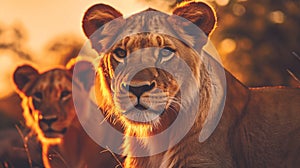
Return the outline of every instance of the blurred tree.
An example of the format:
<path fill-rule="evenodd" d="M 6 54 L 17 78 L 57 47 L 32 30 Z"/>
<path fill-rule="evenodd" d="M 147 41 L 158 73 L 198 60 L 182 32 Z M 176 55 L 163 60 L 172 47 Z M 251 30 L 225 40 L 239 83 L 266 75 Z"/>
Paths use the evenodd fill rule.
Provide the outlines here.
<path fill-rule="evenodd" d="M 292 74 L 299 79 L 300 75 L 300 12 L 300 1 L 292 0 L 278 0 L 274 1 L 268 0 L 255 1 L 245 0 L 204 0 L 212 5 L 216 10 L 218 17 L 218 26 L 211 38 L 222 58 L 224 66 L 235 76 L 244 83 L 249 86 L 284 85 L 294 85 Z M 158 4 L 158 0 L 138 0 L 155 6 L 161 10 L 169 11 L 179 3 L 186 0 L 167 0 L 159 1 L 160 5 L 154 5 Z M 170 10 L 165 10 L 164 6 L 168 6 Z M 163 3 L 166 5 L 161 5 Z"/>
<path fill-rule="evenodd" d="M 81 39 L 78 35 L 65 33 L 67 34 L 60 35 L 54 38 L 47 43 L 44 48 L 44 53 L 43 53 L 40 61 L 47 61 L 48 63 L 55 64 L 66 65 L 70 59 L 77 57 L 83 45 L 83 39 Z"/>
<path fill-rule="evenodd" d="M 212 39 L 223 59 L 225 67 L 247 85 L 252 86 L 279 85 L 292 85 L 293 77 L 287 72 L 289 71 L 299 78 L 300 74 L 300 57 L 298 56 L 300 52 L 299 43 L 300 45 L 300 1 L 288 0 L 279 0 L 275 1 L 267 0 L 258 1 L 236 0 L 228 0 L 228 4 L 221 6 L 215 1 L 212 3 L 216 6 L 219 22 L 216 31 Z"/>
<path fill-rule="evenodd" d="M 20 104 L 20 99 L 17 94 L 14 94 L 14 88 L 12 82 L 12 75 L 14 70 L 18 65 L 23 63 L 27 61 L 32 61 L 32 55 L 30 51 L 27 46 L 27 34 L 26 30 L 20 22 L 16 22 L 11 25 L 5 25 L 0 23 L 0 72 L 1 70 L 0 77 L 0 129 L 7 127 L 12 127 L 19 122 L 18 120 L 22 119 L 22 110 Z"/>
<path fill-rule="evenodd" d="M 14 52 L 20 57 L 27 60 L 31 60 L 30 52 L 29 51 L 26 44 L 27 44 L 27 34 L 26 30 L 23 25 L 23 24 L 19 22 L 16 22 L 10 26 L 5 26 L 7 25 L 0 24 L 0 52 L 4 50 L 10 50 Z"/>

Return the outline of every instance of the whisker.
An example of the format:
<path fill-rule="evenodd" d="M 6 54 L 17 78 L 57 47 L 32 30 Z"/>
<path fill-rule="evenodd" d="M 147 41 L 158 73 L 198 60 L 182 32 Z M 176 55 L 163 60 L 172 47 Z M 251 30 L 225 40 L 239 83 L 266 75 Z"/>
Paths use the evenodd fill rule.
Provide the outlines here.
<path fill-rule="evenodd" d="M 171 105 L 169 108 L 169 111 L 173 113 L 175 115 L 177 115 L 177 111 L 176 108 Z"/>

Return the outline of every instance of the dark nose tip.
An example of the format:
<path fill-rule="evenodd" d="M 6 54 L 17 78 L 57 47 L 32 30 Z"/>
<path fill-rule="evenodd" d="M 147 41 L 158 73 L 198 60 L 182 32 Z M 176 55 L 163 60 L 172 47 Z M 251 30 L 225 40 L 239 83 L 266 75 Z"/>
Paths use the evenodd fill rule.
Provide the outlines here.
<path fill-rule="evenodd" d="M 152 82 L 150 85 L 146 84 L 148 85 L 134 86 L 129 85 L 128 87 L 129 89 L 129 93 L 130 92 L 136 96 L 139 97 L 144 93 L 151 90 L 155 87 L 155 82 Z"/>
<path fill-rule="evenodd" d="M 58 120 L 58 117 L 57 116 L 53 116 L 51 117 L 42 117 L 44 118 L 40 119 L 40 122 L 42 122 L 50 126 L 52 123 Z"/>

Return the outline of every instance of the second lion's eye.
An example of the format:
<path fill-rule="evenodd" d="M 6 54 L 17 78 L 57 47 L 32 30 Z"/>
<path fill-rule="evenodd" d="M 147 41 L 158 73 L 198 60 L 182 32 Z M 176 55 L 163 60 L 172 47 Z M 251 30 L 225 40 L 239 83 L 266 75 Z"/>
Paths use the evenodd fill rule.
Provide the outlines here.
<path fill-rule="evenodd" d="M 69 98 L 71 96 L 71 92 L 67 90 L 65 90 L 61 92 L 60 98 L 61 100 L 65 100 Z"/>
<path fill-rule="evenodd" d="M 122 58 L 122 59 L 126 57 L 127 55 L 127 54 L 126 50 L 119 48 L 115 49 L 113 52 L 118 58 Z"/>
<path fill-rule="evenodd" d="M 33 99 L 35 99 L 37 101 L 41 101 L 43 98 L 43 94 L 40 92 L 35 92 L 33 95 Z"/>

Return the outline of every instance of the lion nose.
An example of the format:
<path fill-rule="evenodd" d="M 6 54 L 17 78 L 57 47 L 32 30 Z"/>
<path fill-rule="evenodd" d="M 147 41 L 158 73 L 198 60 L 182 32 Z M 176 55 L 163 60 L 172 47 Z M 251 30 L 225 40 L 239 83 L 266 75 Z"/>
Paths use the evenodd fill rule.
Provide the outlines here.
<path fill-rule="evenodd" d="M 135 86 L 137 85 L 134 86 L 130 85 L 128 86 L 129 92 L 130 92 L 139 98 L 142 94 L 153 89 L 155 86 L 155 82 L 153 82 L 150 84 L 143 85 L 137 86 L 139 85 Z"/>
<path fill-rule="evenodd" d="M 40 120 L 40 122 L 42 122 L 48 125 L 49 126 L 54 122 L 58 120 L 58 117 L 56 116 L 50 116 L 48 117 L 42 117 Z"/>

